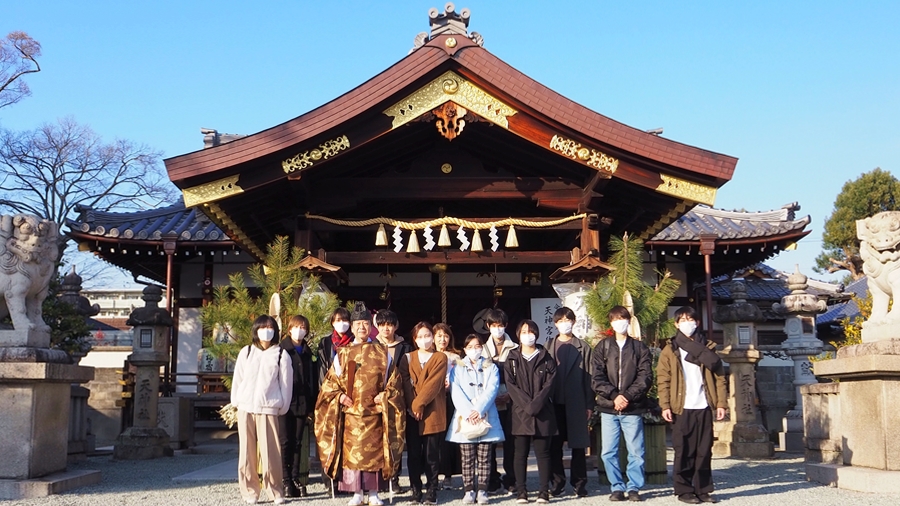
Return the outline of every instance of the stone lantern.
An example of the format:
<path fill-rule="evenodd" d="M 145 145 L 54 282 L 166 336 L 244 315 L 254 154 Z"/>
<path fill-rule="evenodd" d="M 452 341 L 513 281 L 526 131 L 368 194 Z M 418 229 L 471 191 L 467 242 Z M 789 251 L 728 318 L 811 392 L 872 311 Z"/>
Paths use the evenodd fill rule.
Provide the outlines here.
<path fill-rule="evenodd" d="M 133 352 L 128 358 L 129 363 L 136 367 L 136 372 L 133 397 L 133 424 L 117 438 L 113 455 L 115 459 L 130 460 L 149 459 L 173 455 L 168 433 L 158 426 L 158 417 L 160 370 L 168 361 L 167 337 L 174 321 L 165 309 L 158 306 L 162 298 L 162 288 L 150 285 L 144 289 L 142 298 L 145 302 L 145 307 L 134 309 L 126 323 L 134 328 Z"/>
<path fill-rule="evenodd" d="M 779 445 L 782 450 L 790 452 L 805 452 L 803 425 L 802 397 L 800 391 L 801 386 L 817 382 L 809 357 L 817 355 L 823 351 L 823 343 L 816 336 L 816 314 L 823 313 L 827 308 L 826 302 L 807 292 L 807 277 L 800 272 L 798 266 L 794 273 L 788 277 L 788 287 L 792 292 L 781 299 L 781 304 L 773 304 L 773 310 L 786 316 L 784 331 L 788 337 L 782 344 L 782 349 L 793 361 L 793 384 L 795 388 L 795 408 L 788 411 L 783 419 L 783 431 L 779 433 Z"/>
<path fill-rule="evenodd" d="M 748 458 L 765 458 L 773 456 L 773 446 L 766 429 L 761 423 L 760 414 L 757 407 L 755 364 L 761 360 L 761 354 L 757 348 L 758 340 L 757 323 L 764 322 L 765 318 L 757 306 L 747 301 L 746 287 L 743 282 L 735 281 L 729 286 L 734 303 L 716 306 L 713 316 L 714 321 L 722 325 L 724 336 L 724 348 L 720 355 L 730 366 L 728 402 L 731 420 L 719 424 L 718 438 L 713 449 L 715 456 L 732 456 Z"/>

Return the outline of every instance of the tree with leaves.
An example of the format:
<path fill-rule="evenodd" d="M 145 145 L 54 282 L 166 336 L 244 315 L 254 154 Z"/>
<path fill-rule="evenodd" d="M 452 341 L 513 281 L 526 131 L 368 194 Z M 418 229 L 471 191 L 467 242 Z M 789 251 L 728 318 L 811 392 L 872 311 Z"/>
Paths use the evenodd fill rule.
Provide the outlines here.
<path fill-rule="evenodd" d="M 834 212 L 825 220 L 823 236 L 823 251 L 816 259 L 816 273 L 832 273 L 844 270 L 848 271 L 852 280 L 857 280 L 864 275 L 862 268 L 863 263 L 859 254 L 859 241 L 856 230 L 856 221 L 884 211 L 892 211 L 900 209 L 900 182 L 889 172 L 877 168 L 864 174 L 855 180 L 846 182 L 834 203 Z"/>
<path fill-rule="evenodd" d="M 585 298 L 585 304 L 589 315 L 598 327 L 605 330 L 610 328 L 607 319 L 608 310 L 617 305 L 627 305 L 626 299 L 628 294 L 633 302 L 633 315 L 639 323 L 642 330 L 642 338 L 649 346 L 658 347 L 659 340 L 670 337 L 675 331 L 674 323 L 666 317 L 668 306 L 680 285 L 679 281 L 673 277 L 669 271 L 656 271 L 658 282 L 654 285 L 647 284 L 643 278 L 644 271 L 643 260 L 644 249 L 642 241 L 625 233 L 623 238 L 611 237 L 609 244 L 610 256 L 609 263 L 616 268 L 597 282 L 595 287 Z"/>
<path fill-rule="evenodd" d="M 31 38 L 26 32 L 14 31 L 8 34 L 5 39 L 0 39 L 0 108 L 14 104 L 31 94 L 30 90 L 24 78 L 27 74 L 38 73 L 41 69 L 37 59 L 41 54 L 41 46 L 39 42 Z"/>
<path fill-rule="evenodd" d="M 123 140 L 106 143 L 87 126 L 79 124 L 69 117 L 53 123 L 47 123 L 33 131 L 17 132 L 0 129 L 0 212 L 30 213 L 63 225 L 67 217 L 71 219 L 81 206 L 103 211 L 148 209 L 157 207 L 176 198 L 175 189 L 159 165 L 160 153 L 147 147 Z M 56 260 L 59 264 L 70 239 L 66 234 L 59 234 L 59 256 Z"/>
<path fill-rule="evenodd" d="M 204 347 L 215 356 L 234 360 L 241 349 L 251 342 L 250 330 L 253 322 L 258 316 L 269 313 L 272 297 L 277 294 L 281 300 L 278 318 L 285 323 L 295 314 L 302 314 L 311 322 L 307 342 L 314 350 L 319 340 L 331 333 L 329 320 L 331 314 L 338 305 L 338 299 L 334 294 L 319 289 L 319 280 L 298 267 L 305 253 L 301 248 L 291 247 L 287 236 L 278 236 L 267 248 L 265 264 L 255 264 L 248 269 L 248 274 L 258 290 L 252 290 L 246 285 L 243 274 L 238 272 L 230 275 L 228 285 L 214 287 L 213 300 L 201 310 L 201 321 L 206 329 L 212 329 L 213 333 L 204 337 Z"/>

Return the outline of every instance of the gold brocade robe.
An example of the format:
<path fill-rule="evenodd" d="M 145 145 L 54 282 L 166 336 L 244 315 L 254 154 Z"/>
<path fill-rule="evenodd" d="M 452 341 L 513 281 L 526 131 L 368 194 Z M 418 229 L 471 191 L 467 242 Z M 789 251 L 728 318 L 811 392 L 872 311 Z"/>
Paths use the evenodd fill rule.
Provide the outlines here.
<path fill-rule="evenodd" d="M 391 364 L 389 377 L 385 378 L 388 368 L 388 356 L 386 347 L 376 342 L 340 347 L 335 360 L 340 363 L 341 374 L 337 375 L 333 368 L 329 370 L 321 387 L 316 406 L 314 428 L 320 461 L 326 474 L 333 479 L 337 479 L 342 469 L 373 472 L 380 471 L 386 481 L 398 474 L 405 441 L 405 404 L 397 364 Z M 340 404 L 341 394 L 347 394 L 352 399 L 352 407 L 345 407 Z M 384 391 L 382 402 L 375 404 L 374 397 Z M 353 373 L 353 384 L 349 385 Z"/>

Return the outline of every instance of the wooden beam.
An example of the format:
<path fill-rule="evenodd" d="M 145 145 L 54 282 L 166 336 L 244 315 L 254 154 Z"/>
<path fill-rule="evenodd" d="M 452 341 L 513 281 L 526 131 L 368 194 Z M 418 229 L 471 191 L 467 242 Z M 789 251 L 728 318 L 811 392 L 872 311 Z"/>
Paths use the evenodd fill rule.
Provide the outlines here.
<path fill-rule="evenodd" d="M 433 251 L 413 254 L 388 252 L 327 252 L 326 261 L 331 264 L 340 266 L 364 264 L 432 264 L 436 263 L 451 264 L 555 264 L 568 265 L 572 254 L 568 251 L 505 251 L 476 253 L 465 251 Z"/>
<path fill-rule="evenodd" d="M 354 185 L 348 187 L 346 179 L 329 179 L 317 181 L 316 185 L 321 187 L 342 188 L 342 195 L 347 198 L 366 199 L 376 199 L 388 194 L 392 200 L 495 199 L 502 198 L 522 198 L 534 200 L 551 199 L 581 199 L 583 192 L 581 185 L 559 180 L 547 180 L 540 178 L 441 178 L 391 177 L 389 178 L 353 178 Z"/>

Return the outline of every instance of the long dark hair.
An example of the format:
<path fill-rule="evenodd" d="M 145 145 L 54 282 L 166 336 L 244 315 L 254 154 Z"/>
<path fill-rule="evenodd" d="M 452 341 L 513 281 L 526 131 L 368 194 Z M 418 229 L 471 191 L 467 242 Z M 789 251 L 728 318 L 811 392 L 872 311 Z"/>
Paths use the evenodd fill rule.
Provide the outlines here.
<path fill-rule="evenodd" d="M 460 351 L 455 348 L 455 338 L 450 326 L 444 323 L 436 323 L 433 328 L 433 333 L 435 336 L 435 342 L 436 340 L 436 335 L 438 332 L 442 332 L 446 333 L 449 337 L 447 348 L 445 352 L 453 353 L 457 355 L 461 355 Z M 436 349 L 436 343 L 435 346 Z"/>
<path fill-rule="evenodd" d="M 279 327 L 277 321 L 272 317 L 268 315 L 261 315 L 255 320 L 251 329 L 251 343 L 258 348 L 263 349 L 258 334 L 258 330 L 261 328 L 266 328 L 271 327 L 274 331 L 274 336 L 280 336 Z M 275 338 L 273 336 L 273 342 L 275 342 Z"/>

